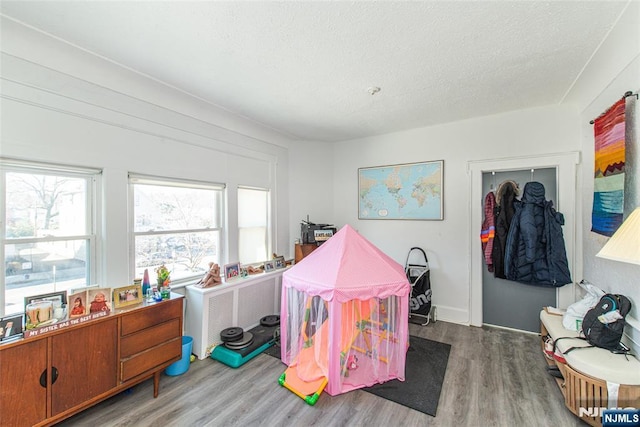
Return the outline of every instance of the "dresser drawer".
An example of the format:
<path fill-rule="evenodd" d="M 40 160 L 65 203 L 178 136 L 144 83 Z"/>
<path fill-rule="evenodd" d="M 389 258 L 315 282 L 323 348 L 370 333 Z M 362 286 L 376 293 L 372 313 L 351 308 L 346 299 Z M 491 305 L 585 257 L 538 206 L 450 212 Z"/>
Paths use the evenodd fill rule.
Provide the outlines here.
<path fill-rule="evenodd" d="M 136 376 L 145 372 L 156 368 L 167 362 L 175 361 L 180 359 L 182 355 L 182 341 L 180 337 L 137 354 L 129 358 L 121 360 L 121 382 L 124 382 Z"/>
<path fill-rule="evenodd" d="M 120 354 L 122 359 L 126 358 L 135 354 L 176 338 L 181 337 L 180 323 L 179 319 L 175 318 L 161 324 L 144 329 L 140 331 L 121 338 Z"/>
<path fill-rule="evenodd" d="M 121 332 L 121 336 L 124 337 L 128 335 L 159 324 L 173 318 L 182 318 L 182 299 L 163 301 L 147 309 L 140 310 L 130 314 L 126 314 L 122 316 Z"/>

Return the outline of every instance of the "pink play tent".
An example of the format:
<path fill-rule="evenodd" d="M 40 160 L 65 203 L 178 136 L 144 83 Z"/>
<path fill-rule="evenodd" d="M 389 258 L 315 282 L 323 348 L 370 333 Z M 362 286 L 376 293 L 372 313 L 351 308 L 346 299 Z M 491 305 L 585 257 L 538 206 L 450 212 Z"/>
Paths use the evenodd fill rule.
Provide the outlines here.
<path fill-rule="evenodd" d="M 408 313 L 410 286 L 402 266 L 382 252 L 347 224 L 337 233 L 304 259 L 283 274 L 281 316 L 281 359 L 289 367 L 279 382 L 303 398 L 315 392 L 316 400 L 323 387 L 326 392 L 333 395 L 395 379 L 404 381 L 406 351 L 408 346 Z"/>

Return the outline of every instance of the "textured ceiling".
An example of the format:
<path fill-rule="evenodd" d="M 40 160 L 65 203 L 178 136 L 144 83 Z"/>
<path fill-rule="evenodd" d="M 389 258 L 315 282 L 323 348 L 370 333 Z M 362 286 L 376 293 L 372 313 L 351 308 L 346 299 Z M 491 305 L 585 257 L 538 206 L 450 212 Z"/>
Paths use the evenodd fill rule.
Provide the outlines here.
<path fill-rule="evenodd" d="M 242 116 L 295 138 L 322 141 L 338 141 L 561 102 L 628 2 L 602 1 L 423 1 L 313 1 L 228 1 L 1 1 L 1 13 Z M 370 96 L 368 87 L 381 86 L 381 92 Z"/>

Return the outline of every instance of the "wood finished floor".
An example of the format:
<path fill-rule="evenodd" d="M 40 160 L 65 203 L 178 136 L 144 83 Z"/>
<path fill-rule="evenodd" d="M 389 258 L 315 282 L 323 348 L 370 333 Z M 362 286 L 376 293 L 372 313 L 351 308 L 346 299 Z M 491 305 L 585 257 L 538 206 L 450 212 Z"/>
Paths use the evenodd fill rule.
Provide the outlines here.
<path fill-rule="evenodd" d="M 135 387 L 128 393 L 121 393 L 63 422 L 59 426 L 313 426 L 586 426 L 566 409 L 561 393 L 552 377 L 547 374 L 537 335 L 490 327 L 474 328 L 440 321 L 426 326 L 410 325 L 410 334 L 452 344 L 450 356 L 437 412 L 435 418 L 360 390 L 333 397 L 324 393 L 313 408 L 276 383 L 285 366 L 277 359 L 261 354 L 238 369 L 233 369 L 211 359 L 193 362 L 187 373 L 177 377 L 161 376 L 159 397 L 154 399 L 151 379 Z"/>

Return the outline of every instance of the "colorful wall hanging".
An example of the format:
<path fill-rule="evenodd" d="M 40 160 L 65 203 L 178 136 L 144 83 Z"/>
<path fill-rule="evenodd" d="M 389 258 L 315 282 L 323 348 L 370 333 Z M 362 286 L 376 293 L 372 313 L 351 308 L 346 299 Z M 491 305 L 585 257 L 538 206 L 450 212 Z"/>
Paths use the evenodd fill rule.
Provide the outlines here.
<path fill-rule="evenodd" d="M 592 213 L 592 231 L 605 236 L 611 236 L 621 224 L 623 219 L 625 169 L 625 105 L 626 97 L 623 97 L 608 110 L 594 121 L 595 153 L 594 180 L 594 197 Z"/>

